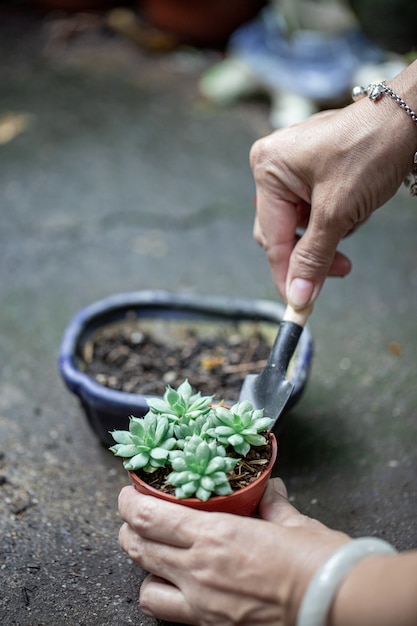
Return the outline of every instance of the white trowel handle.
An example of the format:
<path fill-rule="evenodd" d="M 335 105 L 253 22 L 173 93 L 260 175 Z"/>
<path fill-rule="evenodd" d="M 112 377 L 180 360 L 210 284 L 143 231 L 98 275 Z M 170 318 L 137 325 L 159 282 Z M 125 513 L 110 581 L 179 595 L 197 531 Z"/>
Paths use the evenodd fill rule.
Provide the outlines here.
<path fill-rule="evenodd" d="M 313 304 L 309 307 L 302 309 L 297 310 L 293 308 L 289 305 L 287 305 L 283 318 L 284 321 L 289 321 L 297 324 L 302 327 L 304 327 L 313 309 Z"/>

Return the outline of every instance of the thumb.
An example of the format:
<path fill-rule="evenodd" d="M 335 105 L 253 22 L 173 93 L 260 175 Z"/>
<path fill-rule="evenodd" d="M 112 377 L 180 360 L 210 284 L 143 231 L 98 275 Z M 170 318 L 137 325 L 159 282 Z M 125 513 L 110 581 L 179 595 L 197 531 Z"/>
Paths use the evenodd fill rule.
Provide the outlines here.
<path fill-rule="evenodd" d="M 287 495 L 287 490 L 283 481 L 279 478 L 275 478 L 270 480 L 260 505 L 260 515 L 262 519 L 284 525 L 291 525 L 301 514 L 289 503 Z"/>

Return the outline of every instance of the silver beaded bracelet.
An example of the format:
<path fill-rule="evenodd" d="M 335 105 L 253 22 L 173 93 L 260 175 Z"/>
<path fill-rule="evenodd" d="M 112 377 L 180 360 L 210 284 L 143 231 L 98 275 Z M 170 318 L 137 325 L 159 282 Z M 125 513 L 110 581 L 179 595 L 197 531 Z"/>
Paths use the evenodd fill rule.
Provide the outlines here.
<path fill-rule="evenodd" d="M 385 94 L 389 95 L 409 116 L 417 126 L 417 115 L 405 102 L 400 96 L 393 91 L 390 87 L 386 85 L 386 81 L 382 81 L 377 83 L 370 83 L 368 87 L 356 86 L 352 88 L 352 100 L 357 101 L 367 96 L 374 102 L 380 99 Z M 415 152 L 413 160 L 413 168 L 409 175 L 405 178 L 404 183 L 409 188 L 411 196 L 417 196 L 417 152 Z"/>
<path fill-rule="evenodd" d="M 353 567 L 362 560 L 369 556 L 376 554 L 382 554 L 391 555 L 396 553 L 395 548 L 385 541 L 374 537 L 364 537 L 349 541 L 336 551 L 318 570 L 309 585 L 302 601 L 297 620 L 297 626 L 325 626 L 327 615 L 337 592 L 344 579 Z"/>

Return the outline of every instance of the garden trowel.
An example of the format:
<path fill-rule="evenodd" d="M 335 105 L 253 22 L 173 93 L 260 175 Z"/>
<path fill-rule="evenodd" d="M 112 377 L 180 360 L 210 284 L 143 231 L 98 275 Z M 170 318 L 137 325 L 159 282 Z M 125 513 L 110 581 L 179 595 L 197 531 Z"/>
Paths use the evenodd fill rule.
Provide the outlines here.
<path fill-rule="evenodd" d="M 289 364 L 295 351 L 302 332 L 313 307 L 297 311 L 291 307 L 287 306 L 267 363 L 264 369 L 258 374 L 250 374 L 245 377 L 240 394 L 239 401 L 249 400 L 255 409 L 264 409 L 264 416 L 269 417 L 274 420 L 268 430 L 276 432 L 279 430 L 279 418 L 283 412 L 295 385 L 286 377 Z"/>

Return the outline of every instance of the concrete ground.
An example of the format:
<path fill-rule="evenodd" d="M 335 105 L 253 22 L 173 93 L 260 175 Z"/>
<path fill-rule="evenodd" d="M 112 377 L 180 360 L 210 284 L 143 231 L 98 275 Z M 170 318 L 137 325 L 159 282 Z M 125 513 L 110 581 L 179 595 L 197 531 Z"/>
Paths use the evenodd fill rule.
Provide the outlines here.
<path fill-rule="evenodd" d="M 198 76 L 216 57 L 184 50 L 161 56 L 147 54 L 132 44 L 96 27 L 67 37 L 50 22 L 28 15 L 0 14 L 0 212 L 0 357 L 0 623 L 6 626 L 96 626 L 153 625 L 157 622 L 142 615 L 137 603 L 138 587 L 144 575 L 118 548 L 117 494 L 128 479 L 120 463 L 96 441 L 77 401 L 62 384 L 57 367 L 58 348 L 67 323 L 80 308 L 113 293 L 153 288 L 190 293 L 276 299 L 265 258 L 252 239 L 254 187 L 247 155 L 254 139 L 270 131 L 266 103 L 246 103 L 221 111 L 203 101 L 198 92 Z M 341 246 L 353 259 L 354 269 L 349 279 L 328 281 L 309 323 L 315 340 L 315 356 L 307 391 L 289 416 L 281 441 L 276 472 L 285 478 L 294 504 L 308 514 L 357 536 L 377 535 L 405 550 L 417 545 L 417 374 L 416 357 L 417 335 L 417 202 L 401 191 L 361 230 Z"/>

